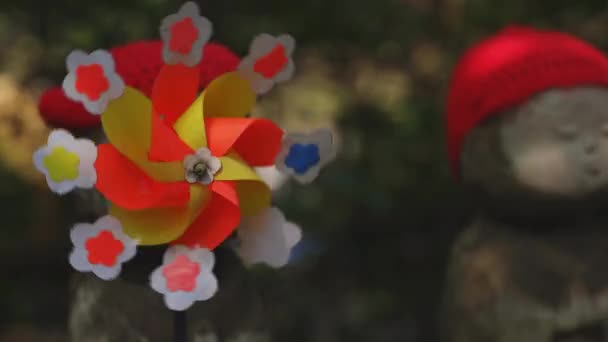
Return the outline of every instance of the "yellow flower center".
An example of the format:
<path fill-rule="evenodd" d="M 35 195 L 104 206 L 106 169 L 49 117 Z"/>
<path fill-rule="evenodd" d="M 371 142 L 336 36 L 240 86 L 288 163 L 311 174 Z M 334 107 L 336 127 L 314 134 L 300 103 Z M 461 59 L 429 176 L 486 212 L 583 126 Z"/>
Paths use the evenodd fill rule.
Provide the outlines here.
<path fill-rule="evenodd" d="M 48 170 L 50 178 L 55 182 L 70 181 L 77 179 L 79 175 L 79 171 L 78 168 L 80 160 L 79 156 L 75 153 L 67 151 L 64 147 L 60 146 L 54 148 L 48 155 L 44 157 L 43 163 L 46 169 Z"/>

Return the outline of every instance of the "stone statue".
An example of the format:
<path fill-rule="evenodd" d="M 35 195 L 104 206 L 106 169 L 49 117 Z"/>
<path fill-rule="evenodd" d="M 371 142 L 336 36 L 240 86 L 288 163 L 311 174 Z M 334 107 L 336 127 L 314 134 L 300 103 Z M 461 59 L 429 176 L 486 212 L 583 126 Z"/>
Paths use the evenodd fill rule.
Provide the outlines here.
<path fill-rule="evenodd" d="M 447 112 L 448 147 L 454 173 L 478 204 L 478 213 L 459 236 L 453 248 L 448 267 L 442 317 L 442 332 L 446 342 L 529 342 L 608 341 L 608 191 L 608 59 L 595 48 L 568 34 L 516 27 L 507 29 L 471 48 L 464 56 L 455 71 L 448 97 Z"/>

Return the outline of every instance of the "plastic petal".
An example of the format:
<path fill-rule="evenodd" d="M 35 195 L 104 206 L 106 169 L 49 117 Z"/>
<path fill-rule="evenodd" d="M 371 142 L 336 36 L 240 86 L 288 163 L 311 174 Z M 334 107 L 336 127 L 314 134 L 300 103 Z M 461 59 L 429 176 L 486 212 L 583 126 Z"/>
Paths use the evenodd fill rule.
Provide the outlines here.
<path fill-rule="evenodd" d="M 136 211 L 131 211 L 123 209 L 114 205 L 110 206 L 110 214 L 118 218 L 122 224 L 125 233 L 135 240 L 137 240 L 139 245 L 156 245 L 169 243 L 180 237 L 189 226 L 192 221 L 201 211 L 203 207 L 208 200 L 210 193 L 206 188 L 195 185 L 190 187 L 191 198 L 189 204 L 180 207 L 147 209 Z"/>
<path fill-rule="evenodd" d="M 150 148 L 152 124 L 152 104 L 143 94 L 133 88 L 127 87 L 123 96 L 111 102 L 102 116 L 102 122 L 105 134 L 112 145 L 143 170 L 146 174 L 159 181 L 178 181 L 183 180 L 183 170 L 181 162 L 164 163 L 152 162 L 148 160 L 148 152 Z"/>
<path fill-rule="evenodd" d="M 213 154 L 217 156 L 223 156 L 231 150 L 233 150 L 251 166 L 266 166 L 274 164 L 276 157 L 281 149 L 281 144 L 284 131 L 271 121 L 266 119 L 236 118 L 205 118 L 208 145 Z"/>
<path fill-rule="evenodd" d="M 174 244 L 181 244 L 193 247 L 198 246 L 213 249 L 225 240 L 234 230 L 240 221 L 240 214 L 238 198 L 235 184 L 233 182 L 217 181 L 211 185 L 212 195 L 206 207 L 181 237 L 174 242 Z"/>
<path fill-rule="evenodd" d="M 251 88 L 250 83 L 237 72 L 229 72 L 219 77 L 210 83 L 206 90 L 204 103 L 203 105 L 205 117 L 243 117 L 250 113 L 256 101 L 256 95 Z"/>
<path fill-rule="evenodd" d="M 137 210 L 155 207 L 169 207 L 187 204 L 190 195 L 189 184 L 184 181 L 180 182 L 162 183 L 149 177 L 111 145 L 103 144 L 98 147 L 98 155 L 95 165 L 98 175 L 96 187 L 108 200 L 125 209 L 132 210 Z"/>

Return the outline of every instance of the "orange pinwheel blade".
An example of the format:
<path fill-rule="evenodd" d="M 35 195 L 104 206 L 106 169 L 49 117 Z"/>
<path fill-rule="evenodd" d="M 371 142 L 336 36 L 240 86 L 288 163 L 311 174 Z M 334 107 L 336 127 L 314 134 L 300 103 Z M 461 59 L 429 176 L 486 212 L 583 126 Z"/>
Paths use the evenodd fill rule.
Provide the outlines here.
<path fill-rule="evenodd" d="M 211 185 L 212 195 L 207 205 L 182 236 L 173 243 L 191 246 L 199 246 L 213 249 L 225 240 L 234 230 L 238 225 L 240 221 L 240 212 L 238 198 L 236 188 L 234 182 L 216 181 Z"/>
<path fill-rule="evenodd" d="M 254 119 L 248 118 L 205 118 L 205 124 L 207 135 L 207 140 L 208 146 L 214 155 L 219 156 L 223 156 L 231 150 L 234 150 L 249 166 L 264 166 L 273 165 L 277 156 L 281 149 L 281 143 L 283 136 L 283 131 L 270 120 L 258 118 Z"/>
<path fill-rule="evenodd" d="M 167 125 L 171 126 L 191 104 L 196 98 L 198 93 L 200 81 L 200 70 L 196 67 L 188 67 L 178 63 L 174 65 L 164 65 L 161 69 L 155 81 L 152 91 L 151 99 L 153 107 L 156 113 L 162 116 Z"/>
<path fill-rule="evenodd" d="M 181 140 L 173 129 L 166 124 L 165 120 L 161 119 L 160 116 L 153 114 L 151 119 L 152 121 L 152 126 L 150 148 L 148 156 L 151 161 L 164 162 L 182 162 L 182 161 L 186 155 L 194 153 L 194 150 Z"/>
<path fill-rule="evenodd" d="M 183 205 L 188 202 L 190 194 L 188 182 L 158 182 L 147 175 L 126 157 L 121 154 L 116 148 L 109 144 L 98 145 L 98 156 L 94 166 L 98 175 L 96 187 L 107 199 L 123 208 L 131 210 L 137 210 L 155 207 L 169 207 Z"/>

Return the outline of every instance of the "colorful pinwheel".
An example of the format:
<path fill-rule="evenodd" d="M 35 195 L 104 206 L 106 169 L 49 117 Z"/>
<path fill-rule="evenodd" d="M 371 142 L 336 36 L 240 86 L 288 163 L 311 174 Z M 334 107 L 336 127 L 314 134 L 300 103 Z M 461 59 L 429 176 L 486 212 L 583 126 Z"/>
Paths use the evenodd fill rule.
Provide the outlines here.
<path fill-rule="evenodd" d="M 256 102 L 256 95 L 267 91 L 277 82 L 283 82 L 292 76 L 294 65 L 291 56 L 296 44 L 289 35 L 261 35 L 254 41 L 250 54 L 236 71 L 228 72 L 216 78 L 199 94 L 201 79 L 200 64 L 205 63 L 204 46 L 211 35 L 211 23 L 202 16 L 194 3 L 188 2 L 176 13 L 163 20 L 161 28 L 163 64 L 148 96 L 122 80 L 116 69 L 112 54 L 100 49 L 88 55 L 80 50 L 69 55 L 67 63 L 69 73 L 63 83 L 65 96 L 80 103 L 92 113 L 100 115 L 107 143 L 97 146 L 85 139 L 76 139 L 66 131 L 58 130 L 52 132 L 48 144 L 35 153 L 35 166 L 45 175 L 51 190 L 63 195 L 76 187 L 87 188 L 95 187 L 109 202 L 109 214 L 94 224 L 77 224 L 72 231 L 74 246 L 70 261 L 77 270 L 94 273 L 104 279 L 119 277 L 121 264 L 134 257 L 136 246 L 170 244 L 163 262 L 151 277 L 151 287 L 164 295 L 168 308 L 184 311 L 196 301 L 208 299 L 215 293 L 217 282 L 212 272 L 214 258 L 211 251 L 225 240 L 239 227 L 240 244 L 237 250 L 247 264 L 264 262 L 276 268 L 286 264 L 291 250 L 301 237 L 300 228 L 286 221 L 279 210 L 271 207 L 271 190 L 255 171 L 257 167 L 275 166 L 299 180 L 311 181 L 333 154 L 333 141 L 330 132 L 288 135 L 270 120 L 248 117 Z"/>

